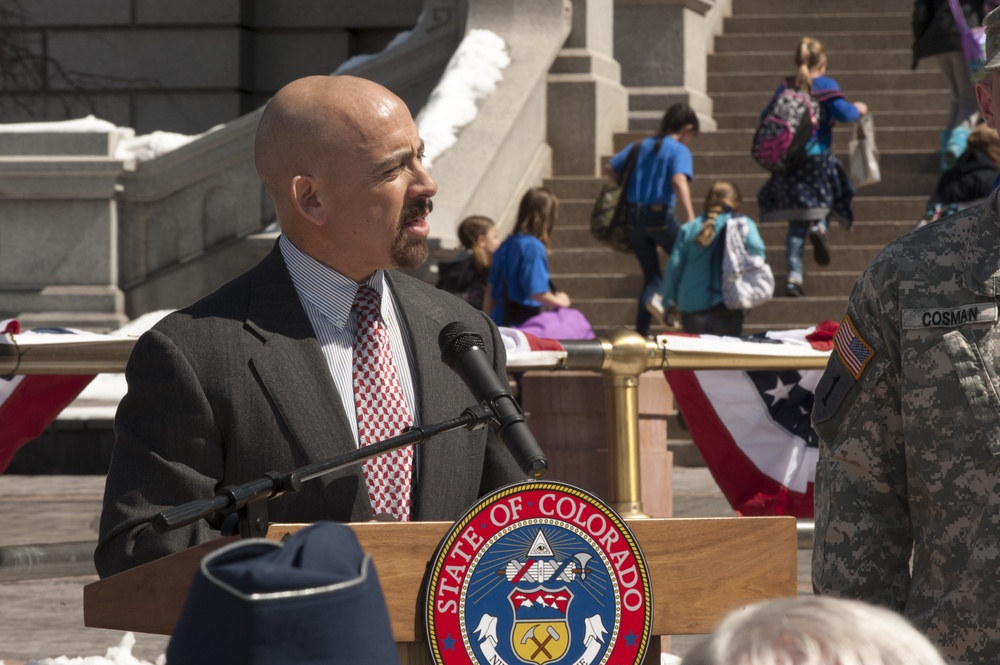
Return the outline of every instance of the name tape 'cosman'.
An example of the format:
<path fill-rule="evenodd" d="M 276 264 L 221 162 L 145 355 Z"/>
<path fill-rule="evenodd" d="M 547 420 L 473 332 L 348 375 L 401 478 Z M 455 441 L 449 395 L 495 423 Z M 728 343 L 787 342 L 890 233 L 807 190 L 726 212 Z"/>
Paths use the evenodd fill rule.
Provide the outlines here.
<path fill-rule="evenodd" d="M 998 308 L 996 304 L 987 302 L 967 305 L 961 307 L 946 309 L 907 309 L 903 310 L 902 323 L 904 329 L 913 329 L 935 327 L 956 327 L 968 323 L 990 323 L 998 321 Z"/>

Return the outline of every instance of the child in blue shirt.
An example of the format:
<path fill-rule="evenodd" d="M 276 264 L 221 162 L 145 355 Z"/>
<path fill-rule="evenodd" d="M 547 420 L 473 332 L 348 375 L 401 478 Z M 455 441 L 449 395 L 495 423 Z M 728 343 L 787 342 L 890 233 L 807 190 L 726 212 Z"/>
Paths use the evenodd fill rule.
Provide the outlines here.
<path fill-rule="evenodd" d="M 651 322 L 651 309 L 656 310 L 662 279 L 658 247 L 670 254 L 681 223 L 694 218 L 689 182 L 693 177 L 693 163 L 690 147 L 699 132 L 699 122 L 696 114 L 687 104 L 679 103 L 670 107 L 663 116 L 659 133 L 629 146 L 610 159 L 604 173 L 614 182 L 620 184 L 629 154 L 634 147 L 637 151 L 635 162 L 626 192 L 625 225 L 629 239 L 643 274 L 643 286 L 638 299 L 636 330 L 640 335 L 646 335 Z"/>

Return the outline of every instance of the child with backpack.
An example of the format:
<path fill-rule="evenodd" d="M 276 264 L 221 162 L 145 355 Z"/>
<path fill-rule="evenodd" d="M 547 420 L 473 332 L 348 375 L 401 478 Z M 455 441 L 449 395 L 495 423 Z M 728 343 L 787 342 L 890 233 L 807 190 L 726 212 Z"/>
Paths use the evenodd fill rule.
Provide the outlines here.
<path fill-rule="evenodd" d="M 827 265 L 831 261 L 826 233 L 831 215 L 849 228 L 853 220 L 852 202 L 854 187 L 840 162 L 832 153 L 833 126 L 836 121 L 854 123 L 869 111 L 863 102 L 850 103 L 845 97 L 836 81 L 826 75 L 827 59 L 822 44 L 816 39 L 804 36 L 796 49 L 795 60 L 798 70 L 795 76 L 783 81 L 761 115 L 761 123 L 754 138 L 752 155 L 773 173 L 758 194 L 762 222 L 787 220 L 786 251 L 787 274 L 784 292 L 787 297 L 805 296 L 803 260 L 805 241 L 808 236 L 812 245 L 816 264 Z"/>
<path fill-rule="evenodd" d="M 643 285 L 639 295 L 635 330 L 641 335 L 647 335 L 654 313 L 659 317 L 663 314 L 659 296 L 662 285 L 662 273 L 658 248 L 670 255 L 681 224 L 692 219 L 694 215 L 689 183 L 693 178 L 693 159 L 690 149 L 699 131 L 699 120 L 694 110 L 688 104 L 680 102 L 669 107 L 663 115 L 657 135 L 646 138 L 627 147 L 614 156 L 605 164 L 604 173 L 614 184 L 620 184 L 631 150 L 636 148 L 635 159 L 625 196 L 625 226 L 629 240 L 643 275 Z"/>
<path fill-rule="evenodd" d="M 720 180 L 714 183 L 705 196 L 704 214 L 684 224 L 673 247 L 666 269 L 663 287 L 663 304 L 669 317 L 675 318 L 679 315 L 683 331 L 687 333 L 741 336 L 744 314 L 743 309 L 728 309 L 723 294 L 721 263 L 726 234 L 732 232 L 729 221 L 741 216 L 742 196 L 737 186 L 730 181 Z M 753 255 L 764 258 L 765 247 L 754 222 L 748 217 L 742 217 L 746 233 L 744 242 L 747 250 Z"/>

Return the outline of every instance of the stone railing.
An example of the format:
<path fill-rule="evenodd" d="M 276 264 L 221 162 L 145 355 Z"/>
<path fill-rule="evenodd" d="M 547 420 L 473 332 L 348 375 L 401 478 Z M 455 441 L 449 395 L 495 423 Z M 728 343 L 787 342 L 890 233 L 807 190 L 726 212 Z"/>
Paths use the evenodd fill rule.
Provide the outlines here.
<path fill-rule="evenodd" d="M 0 133 L 0 253 L 0 319 L 18 315 L 26 326 L 70 325 L 101 330 L 115 329 L 125 323 L 123 294 L 118 285 L 117 243 L 118 222 L 115 197 L 123 164 L 111 156 L 120 137 L 116 132 L 96 133 Z"/>
<path fill-rule="evenodd" d="M 412 33 L 376 57 L 346 65 L 344 72 L 376 80 L 399 94 L 415 114 L 423 106 L 465 34 L 472 29 L 487 29 L 504 39 L 511 59 L 495 92 L 480 102 L 476 118 L 459 131 L 458 143 L 434 161 L 433 174 L 440 186 L 432 223 L 432 245 L 445 251 L 457 246 L 455 228 L 466 215 L 485 214 L 509 229 L 521 193 L 550 175 L 598 175 L 601 157 L 611 152 L 611 136 L 644 114 L 657 119 L 669 101 L 684 98 L 704 116 L 712 112 L 706 89 L 705 56 L 732 0 L 428 0 Z M 260 233 L 275 219 L 271 205 L 253 169 L 252 147 L 259 110 L 227 124 L 170 153 L 136 165 L 115 160 L 112 134 L 84 137 L 64 134 L 59 140 L 20 138 L 0 141 L 0 168 L 7 174 L 0 198 L 0 318 L 17 316 L 26 326 L 61 324 L 106 331 L 147 311 L 184 306 L 254 264 L 270 248 L 273 238 Z"/>
<path fill-rule="evenodd" d="M 477 118 L 462 130 L 460 143 L 436 160 L 433 172 L 440 185 L 434 216 L 432 240 L 439 246 L 455 247 L 455 228 L 461 219 L 474 212 L 504 219 L 520 192 L 550 172 L 551 160 L 545 134 L 545 76 L 569 30 L 568 0 L 428 0 L 416 27 L 407 38 L 374 58 L 343 68 L 341 72 L 376 80 L 399 94 L 416 114 L 431 92 L 463 36 L 471 29 L 486 28 L 501 36 L 515 56 L 498 91 L 482 103 Z M 132 317 L 151 310 L 183 306 L 254 264 L 270 247 L 274 237 L 257 235 L 274 220 L 274 213 L 253 169 L 252 140 L 259 117 L 259 109 L 169 154 L 141 164 L 123 176 L 119 197 L 121 268 L 120 283 L 127 299 L 127 314 Z"/>

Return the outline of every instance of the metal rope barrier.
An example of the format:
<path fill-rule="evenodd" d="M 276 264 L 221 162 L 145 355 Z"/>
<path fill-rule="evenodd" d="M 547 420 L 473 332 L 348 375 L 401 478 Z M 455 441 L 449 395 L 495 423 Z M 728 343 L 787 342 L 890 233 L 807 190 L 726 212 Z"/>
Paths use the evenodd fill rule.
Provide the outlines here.
<path fill-rule="evenodd" d="M 605 400 L 608 416 L 609 464 L 609 503 L 625 518 L 643 518 L 640 480 L 638 386 L 639 375 L 650 370 L 744 370 L 823 369 L 829 355 L 804 349 L 799 351 L 780 345 L 761 344 L 756 354 L 728 353 L 702 346 L 692 337 L 667 335 L 655 339 L 645 338 L 626 328 L 618 328 L 605 338 L 582 341 L 561 341 L 565 354 L 512 354 L 507 365 L 511 371 L 558 370 L 594 371 L 602 374 L 605 386 Z M 16 343 L 0 344 L 0 375 L 36 375 L 122 373 L 137 338 L 108 336 L 108 340 L 64 341 L 57 343 L 32 343 L 27 336 L 19 335 Z M 30 546 L 24 551 L 0 552 L 0 581 L 54 576 L 70 569 L 81 575 L 93 573 L 92 562 L 76 560 L 66 562 L 62 550 L 71 545 L 73 556 L 77 558 L 81 543 Z M 798 520 L 799 550 L 812 548 L 813 522 Z M 37 551 L 37 557 L 25 555 Z"/>

